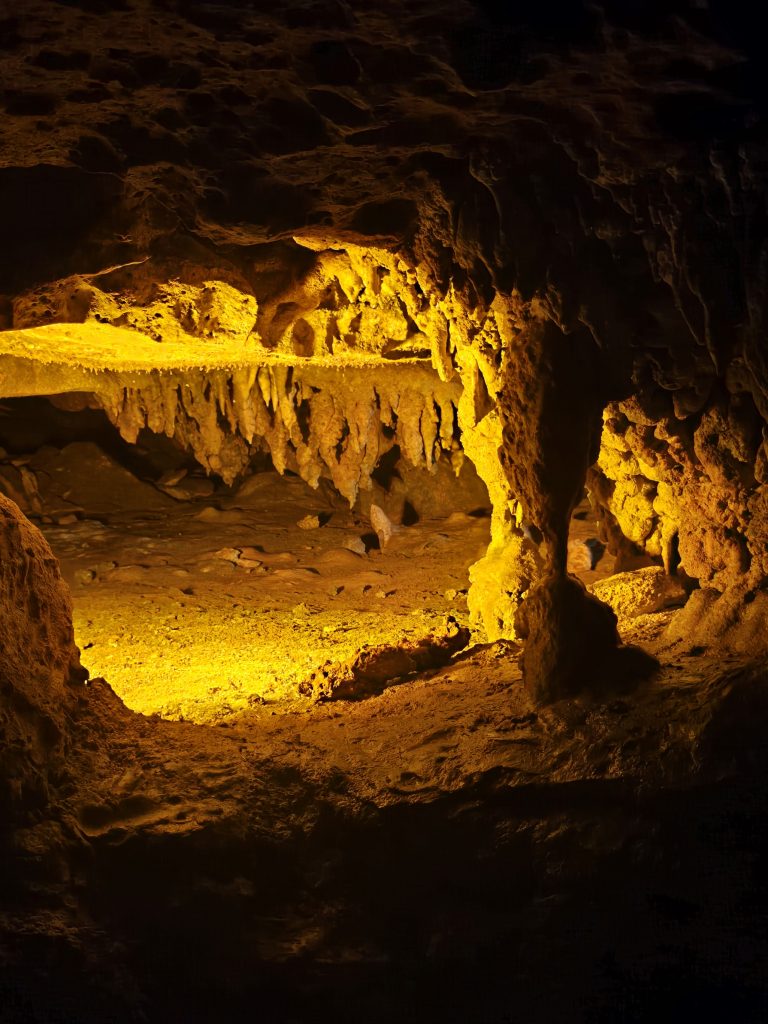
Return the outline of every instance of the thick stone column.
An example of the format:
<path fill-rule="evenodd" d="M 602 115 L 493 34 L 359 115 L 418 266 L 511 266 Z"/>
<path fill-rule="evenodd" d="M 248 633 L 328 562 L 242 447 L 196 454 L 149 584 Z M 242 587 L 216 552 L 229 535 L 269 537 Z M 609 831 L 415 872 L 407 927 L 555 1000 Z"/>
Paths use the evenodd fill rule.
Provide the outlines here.
<path fill-rule="evenodd" d="M 503 430 L 502 462 L 513 492 L 519 497 L 531 527 L 540 532 L 543 573 L 518 611 L 515 624 L 517 634 L 526 641 L 523 662 L 525 684 L 535 701 L 549 702 L 587 690 L 602 682 L 619 642 L 614 612 L 587 593 L 580 581 L 567 574 L 567 547 L 570 516 L 581 495 L 588 467 L 597 458 L 604 398 L 599 355 L 591 335 L 585 330 L 566 335 L 552 321 L 538 321 L 517 337 L 507 357 L 498 407 Z"/>
<path fill-rule="evenodd" d="M 516 636 L 514 621 L 523 594 L 527 592 L 540 573 L 540 557 L 537 548 L 521 530 L 515 514 L 518 504 L 499 457 L 502 440 L 502 425 L 498 411 L 489 398 L 482 402 L 481 394 L 483 390 L 480 368 L 468 347 L 462 354 L 462 374 L 463 392 L 457 409 L 463 450 L 487 488 L 492 510 L 490 543 L 485 555 L 470 567 L 468 602 L 472 626 L 481 629 L 489 641 Z"/>

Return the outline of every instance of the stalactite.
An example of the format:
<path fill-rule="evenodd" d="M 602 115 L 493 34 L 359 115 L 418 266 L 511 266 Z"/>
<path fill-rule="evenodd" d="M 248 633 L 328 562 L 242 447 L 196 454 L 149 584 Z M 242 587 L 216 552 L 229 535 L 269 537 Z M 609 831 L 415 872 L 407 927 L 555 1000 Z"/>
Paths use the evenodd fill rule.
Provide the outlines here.
<path fill-rule="evenodd" d="M 124 438 L 134 444 L 142 428 L 168 435 L 193 453 L 203 467 L 231 483 L 246 469 L 256 447 L 263 441 L 279 473 L 293 468 L 314 488 L 325 474 L 352 505 L 360 489 L 370 487 L 371 476 L 381 455 L 397 443 L 413 466 L 428 468 L 453 449 L 458 389 L 419 372 L 416 378 L 407 368 L 393 368 L 386 381 L 369 376 L 359 383 L 354 376 L 305 379 L 297 368 L 282 364 L 222 370 L 132 374 L 130 384 L 124 384 L 119 374 L 101 381 L 97 399 Z"/>
<path fill-rule="evenodd" d="M 407 388 L 401 395 L 396 410 L 397 417 L 396 436 L 402 452 L 413 466 L 420 466 L 425 462 L 424 442 L 420 427 L 421 415 L 423 408 L 423 397 L 417 392 Z"/>
<path fill-rule="evenodd" d="M 446 455 L 457 473 L 466 452 L 487 484 L 493 507 L 492 542 L 488 558 L 473 568 L 470 604 L 476 625 L 483 625 L 489 637 L 512 636 L 515 610 L 537 572 L 535 556 L 508 513 L 516 498 L 498 463 L 501 429 L 494 408 L 499 394 L 503 360 L 513 338 L 525 330 L 526 305 L 514 296 L 500 297 L 486 307 L 471 287 L 437 283 L 426 261 L 417 264 L 382 248 L 297 237 L 304 255 L 269 298 L 257 304 L 246 282 L 157 280 L 164 268 L 152 262 L 129 268 L 127 282 L 108 277 L 88 281 L 87 301 L 71 306 L 72 280 L 19 298 L 14 307 L 19 324 L 49 322 L 48 330 L 75 320 L 86 330 L 113 331 L 120 358 L 101 365 L 90 387 L 124 437 L 134 442 L 143 428 L 166 434 L 193 453 L 204 469 L 231 483 L 246 470 L 256 450 L 268 450 L 278 471 L 294 470 L 314 488 L 326 476 L 351 504 L 368 487 L 378 458 L 396 445 L 410 465 L 431 470 Z M 154 339 L 141 355 L 143 372 L 124 373 L 120 368 L 123 354 L 142 349 L 142 339 Z M 216 299 L 216 330 L 206 319 Z M 94 335 L 95 351 L 109 352 Z M 187 370 L 173 366 L 177 353 Z"/>

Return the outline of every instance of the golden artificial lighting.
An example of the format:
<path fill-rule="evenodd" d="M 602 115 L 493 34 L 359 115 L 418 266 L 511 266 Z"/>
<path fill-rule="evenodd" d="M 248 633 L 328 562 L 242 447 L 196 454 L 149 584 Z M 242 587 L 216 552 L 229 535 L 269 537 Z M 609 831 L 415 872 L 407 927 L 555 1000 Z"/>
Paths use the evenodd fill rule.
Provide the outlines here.
<path fill-rule="evenodd" d="M 318 253 L 314 272 L 272 303 L 294 311 L 276 337 L 263 338 L 255 329 L 258 306 L 253 296 L 217 279 L 190 286 L 173 279 L 152 286 L 145 301 L 100 289 L 86 278 L 60 282 L 46 298 L 65 317 L 76 306 L 84 322 L 57 322 L 0 332 L 0 398 L 66 395 L 101 409 L 130 444 L 144 428 L 167 435 L 227 484 L 242 480 L 257 449 L 268 450 L 279 474 L 291 469 L 314 489 L 325 476 L 352 508 L 381 457 L 396 443 L 409 464 L 433 472 L 446 463 L 457 475 L 467 455 L 486 486 L 493 512 L 490 527 L 464 520 L 440 530 L 450 538 L 458 580 L 446 573 L 436 553 L 415 555 L 415 544 L 430 539 L 416 530 L 380 557 L 398 580 L 396 600 L 387 581 L 371 576 L 370 561 L 335 569 L 332 589 L 343 591 L 349 576 L 361 599 L 319 593 L 312 579 L 313 561 L 329 553 L 333 531 L 316 531 L 313 554 L 291 568 L 270 566 L 268 553 L 237 559 L 228 579 L 212 547 L 207 568 L 185 563 L 159 590 L 145 564 L 160 554 L 148 548 L 136 561 L 94 576 L 93 585 L 75 585 L 75 629 L 91 673 L 106 677 L 134 711 L 216 722 L 262 701 L 296 700 L 298 683 L 328 657 L 343 661 L 367 643 L 395 644 L 413 632 L 427 633 L 454 609 L 450 600 L 430 598 L 423 582 L 433 577 L 449 593 L 461 592 L 469 574 L 468 612 L 478 638 L 514 637 L 514 611 L 538 572 L 536 553 L 521 532 L 521 510 L 498 458 L 502 427 L 494 405 L 499 378 L 496 354 L 523 328 L 512 306 L 495 303 L 477 324 L 453 293 L 425 301 L 426 281 L 389 252 L 350 245 L 340 250 L 327 240 L 296 240 Z M 260 524 L 237 511 L 208 506 L 197 516 L 197 535 L 180 522 L 198 548 L 216 536 L 219 548 L 242 551 L 253 546 Z M 312 547 L 300 530 L 286 530 L 280 541 L 285 553 Z M 332 280 L 347 304 L 329 312 L 318 299 Z M 296 504 L 290 512 L 293 524 L 304 514 Z"/>

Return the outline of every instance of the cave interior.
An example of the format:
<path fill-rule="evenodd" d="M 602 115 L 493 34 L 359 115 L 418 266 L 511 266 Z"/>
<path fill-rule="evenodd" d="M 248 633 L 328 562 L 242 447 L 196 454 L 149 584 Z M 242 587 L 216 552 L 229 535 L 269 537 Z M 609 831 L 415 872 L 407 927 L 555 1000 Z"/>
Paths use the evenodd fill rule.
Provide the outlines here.
<path fill-rule="evenodd" d="M 27 0 L 23 10 L 0 11 L 0 225 L 0 1022 L 69 1024 L 239 1021 L 258 1012 L 270 1024 L 408 1021 L 477 1024 L 725 1019 L 744 1024 L 768 1018 L 766 723 L 768 712 L 768 126 L 759 16 L 747 3 L 548 0 L 537 6 L 492 0 L 285 1 Z"/>

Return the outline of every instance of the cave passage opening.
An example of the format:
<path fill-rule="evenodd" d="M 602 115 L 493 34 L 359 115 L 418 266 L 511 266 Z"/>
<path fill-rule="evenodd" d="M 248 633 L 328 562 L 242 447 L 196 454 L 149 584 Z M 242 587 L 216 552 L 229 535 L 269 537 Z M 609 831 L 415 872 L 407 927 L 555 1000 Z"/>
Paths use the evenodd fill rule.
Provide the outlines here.
<path fill-rule="evenodd" d="M 538 528 L 542 515 L 525 478 L 500 459 L 511 437 L 527 437 L 527 393 L 517 371 L 549 345 L 562 350 L 561 336 L 546 332 L 511 302 L 497 300 L 485 311 L 451 289 L 441 298 L 419 269 L 382 250 L 353 246 L 335 248 L 325 241 L 294 245 L 278 286 L 256 297 L 246 280 L 234 286 L 216 277 L 131 264 L 27 293 L 14 305 L 14 327 L 1 335 L 0 396 L 7 403 L 44 403 L 10 408 L 9 463 L 5 492 L 43 526 L 73 590 L 77 639 L 90 670 L 109 679 L 133 710 L 198 721 L 236 714 L 254 703 L 307 695 L 303 678 L 327 660 L 342 663 L 367 646 L 395 646 L 464 629 L 478 642 L 527 637 L 515 619 L 546 567 L 549 542 Z M 612 570 L 578 479 L 569 489 L 570 542 L 560 567 L 590 585 Z M 52 411 L 75 418 L 20 446 L 14 429 L 44 431 Z M 42 500 L 38 475 L 46 480 L 75 481 Z M 516 465 L 538 465 L 536 453 L 512 443 Z"/>
<path fill-rule="evenodd" d="M 469 459 L 442 460 L 430 472 L 410 465 L 396 444 L 387 450 L 372 472 L 370 489 L 361 492 L 352 508 L 326 477 L 315 490 L 288 469 L 280 476 L 267 452 L 256 453 L 246 471 L 231 484 L 207 475 L 192 456 L 170 439 L 142 428 L 134 444 L 124 441 L 89 394 L 71 394 L 5 399 L 0 408 L 0 488 L 41 528 L 52 547 L 73 596 L 75 637 L 93 677 L 104 677 L 133 711 L 204 723 L 223 722 L 256 705 L 287 711 L 302 703 L 298 686 L 323 662 L 344 663 L 367 645 L 394 647 L 444 632 L 449 617 L 466 628 L 470 623 L 467 600 L 468 570 L 488 549 L 490 510 L 488 492 Z M 613 561 L 596 538 L 594 518 L 586 500 L 577 508 L 572 522 L 570 568 L 589 581 L 606 575 Z"/>
<path fill-rule="evenodd" d="M 305 702 L 297 686 L 325 661 L 344 662 L 366 646 L 397 645 L 442 632 L 449 617 L 466 625 L 468 569 L 488 545 L 490 512 L 487 491 L 468 459 L 444 460 L 430 472 L 410 465 L 394 444 L 372 471 L 372 485 L 350 506 L 326 477 L 315 490 L 288 469 L 280 476 L 267 452 L 257 453 L 245 472 L 230 484 L 208 474 L 175 442 L 143 428 L 133 444 L 124 441 L 89 395 L 67 394 L 3 400 L 0 412 L 0 486 L 45 533 L 73 595 L 75 637 L 91 676 L 104 677 L 133 711 L 202 723 L 223 722 L 257 704 L 285 711 Z"/>

